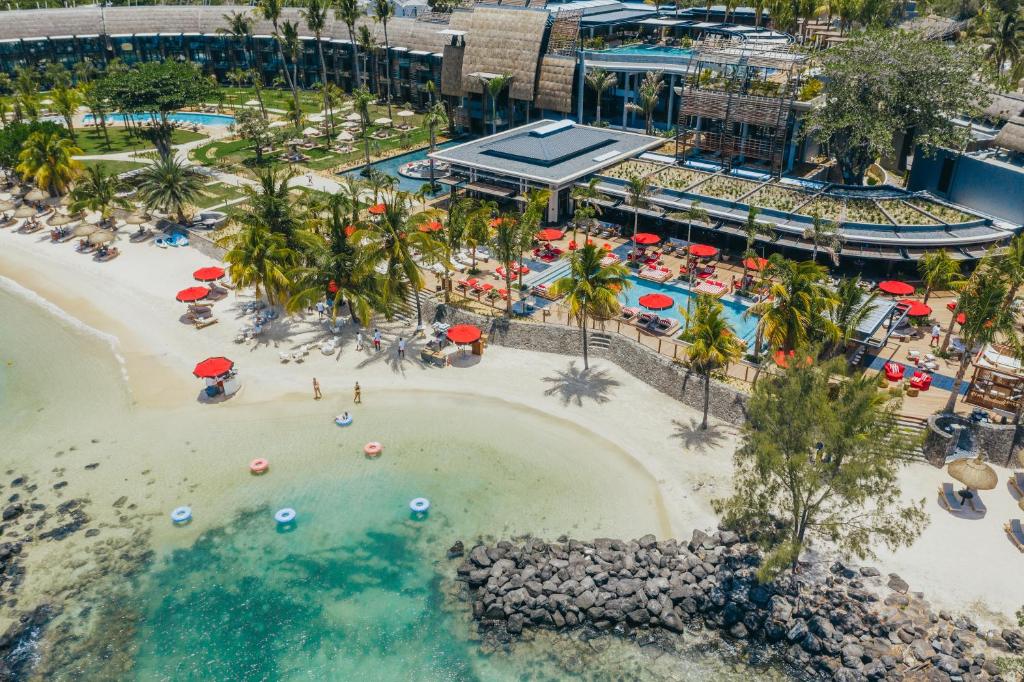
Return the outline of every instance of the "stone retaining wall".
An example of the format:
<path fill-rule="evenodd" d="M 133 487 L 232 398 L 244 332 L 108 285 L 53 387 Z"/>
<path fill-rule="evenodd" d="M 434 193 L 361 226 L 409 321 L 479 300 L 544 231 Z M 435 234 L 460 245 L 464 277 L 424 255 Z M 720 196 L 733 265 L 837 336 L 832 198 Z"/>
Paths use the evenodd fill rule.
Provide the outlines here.
<path fill-rule="evenodd" d="M 467 323 L 477 325 L 487 333 L 489 343 L 514 348 L 573 356 L 582 356 L 582 336 L 578 327 L 535 323 L 489 317 L 428 300 L 423 300 L 424 319 L 456 324 Z M 608 332 L 608 348 L 590 346 L 590 355 L 607 359 L 653 388 L 697 410 L 702 410 L 704 402 L 702 376 L 689 371 L 686 366 L 619 334 Z M 722 383 L 712 380 L 710 388 L 710 415 L 739 426 L 745 421 L 748 396 Z"/>
<path fill-rule="evenodd" d="M 986 461 L 1012 468 L 1019 466 L 1015 456 L 1018 427 L 1012 424 L 999 424 L 980 422 L 969 422 L 964 425 L 971 433 L 977 446 L 978 454 Z M 930 415 L 923 447 L 926 459 L 935 466 L 941 467 L 945 465 L 946 456 L 952 453 L 954 436 L 935 425 L 935 419 L 944 415 Z"/>

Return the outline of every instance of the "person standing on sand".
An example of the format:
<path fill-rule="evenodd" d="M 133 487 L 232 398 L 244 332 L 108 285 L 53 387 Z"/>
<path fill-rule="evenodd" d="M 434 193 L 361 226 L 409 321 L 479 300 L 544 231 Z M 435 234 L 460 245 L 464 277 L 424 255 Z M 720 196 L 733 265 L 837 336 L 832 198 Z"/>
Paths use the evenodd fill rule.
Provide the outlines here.
<path fill-rule="evenodd" d="M 931 330 L 931 339 L 928 347 L 933 347 L 939 345 L 939 340 L 941 333 L 941 328 L 938 324 L 934 324 Z"/>
<path fill-rule="evenodd" d="M 354 403 L 359 404 L 361 403 L 361 388 L 357 380 L 354 387 Z"/>
<path fill-rule="evenodd" d="M 361 330 L 358 330 L 356 339 L 357 343 L 356 351 L 359 352 L 363 350 L 363 346 L 364 342 L 363 334 Z"/>
<path fill-rule="evenodd" d="M 375 328 L 373 334 L 373 345 L 376 352 L 379 352 L 381 349 L 381 345 L 382 335 L 379 329 Z"/>
<path fill-rule="evenodd" d="M 398 355 L 400 360 L 405 358 L 406 342 L 404 338 L 400 337 L 398 343 Z"/>
<path fill-rule="evenodd" d="M 313 387 L 314 399 L 317 400 L 321 399 L 322 397 L 320 386 L 317 379 L 314 377 L 312 381 Z"/>
<path fill-rule="evenodd" d="M 316 304 L 316 309 L 318 316 L 318 320 L 323 320 L 325 312 L 325 305 L 323 301 L 318 301 Z"/>

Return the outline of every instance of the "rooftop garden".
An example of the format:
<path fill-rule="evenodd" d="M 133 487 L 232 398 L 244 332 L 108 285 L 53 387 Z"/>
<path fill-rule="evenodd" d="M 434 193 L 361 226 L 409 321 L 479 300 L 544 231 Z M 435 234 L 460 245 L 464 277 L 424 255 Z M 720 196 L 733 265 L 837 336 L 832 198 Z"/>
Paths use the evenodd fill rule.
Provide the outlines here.
<path fill-rule="evenodd" d="M 716 175 L 696 188 L 696 192 L 712 197 L 729 200 L 736 200 L 756 189 L 759 183 L 745 180 L 725 175 Z"/>
<path fill-rule="evenodd" d="M 845 222 L 888 225 L 892 223 L 883 211 L 879 207 L 878 203 L 871 199 L 847 199 L 846 204 Z"/>
<path fill-rule="evenodd" d="M 768 184 L 746 199 L 750 204 L 765 208 L 786 212 L 791 212 L 810 198 L 810 194 L 781 187 L 775 184 Z"/>
<path fill-rule="evenodd" d="M 935 201 L 917 197 L 913 197 L 905 200 L 910 204 L 925 211 L 945 223 L 950 224 L 955 224 L 973 221 L 977 219 L 977 217 L 957 209 Z"/>

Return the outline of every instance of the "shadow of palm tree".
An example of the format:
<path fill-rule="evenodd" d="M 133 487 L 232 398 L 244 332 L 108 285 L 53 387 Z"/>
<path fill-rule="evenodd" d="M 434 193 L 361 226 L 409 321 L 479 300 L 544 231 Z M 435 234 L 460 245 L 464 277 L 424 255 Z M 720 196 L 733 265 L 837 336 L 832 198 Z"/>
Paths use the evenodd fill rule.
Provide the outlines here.
<path fill-rule="evenodd" d="M 726 435 L 720 425 L 709 423 L 707 430 L 700 430 L 700 419 L 694 418 L 687 423 L 677 420 L 672 421 L 675 430 L 671 437 L 681 441 L 686 449 L 694 449 L 702 452 L 720 445 Z"/>
<path fill-rule="evenodd" d="M 620 382 L 610 377 L 605 370 L 587 369 L 579 369 L 575 362 L 571 362 L 566 370 L 556 372 L 554 376 L 546 377 L 541 380 L 551 385 L 544 393 L 546 396 L 557 395 L 565 406 L 574 403 L 581 407 L 585 398 L 600 404 L 610 401 L 610 390 L 620 385 Z"/>

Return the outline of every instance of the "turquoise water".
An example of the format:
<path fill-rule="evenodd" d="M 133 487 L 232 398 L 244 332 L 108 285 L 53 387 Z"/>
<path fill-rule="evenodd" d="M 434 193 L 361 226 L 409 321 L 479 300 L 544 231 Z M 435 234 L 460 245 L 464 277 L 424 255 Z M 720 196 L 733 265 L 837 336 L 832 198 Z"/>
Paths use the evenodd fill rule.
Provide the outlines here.
<path fill-rule="evenodd" d="M 690 49 L 657 45 L 649 45 L 633 44 L 610 48 L 602 51 L 602 53 L 609 54 L 635 55 L 654 56 L 667 56 L 679 58 L 688 57 L 694 52 Z"/>
<path fill-rule="evenodd" d="M 406 177 L 399 174 L 398 169 L 403 165 L 407 163 L 426 159 L 428 154 L 428 148 L 422 149 L 372 163 L 372 167 L 390 176 L 398 179 L 398 187 L 401 191 L 410 192 L 417 192 L 427 181 L 420 179 Z M 362 178 L 361 173 L 363 166 L 346 171 L 342 175 L 350 177 Z M 438 150 L 448 148 L 464 141 L 450 141 L 435 146 Z"/>
<path fill-rule="evenodd" d="M 678 320 L 682 323 L 684 318 L 680 309 L 686 309 L 688 299 L 696 296 L 688 288 L 680 284 L 669 283 L 661 284 L 649 281 L 632 275 L 633 286 L 626 290 L 621 296 L 624 306 L 640 307 L 638 301 L 641 296 L 651 293 L 661 293 L 673 298 L 676 305 L 664 311 L 657 311 L 658 315 Z M 758 318 L 744 316 L 748 306 L 727 296 L 721 299 L 726 319 L 740 338 L 749 341 L 754 339 Z"/>
<path fill-rule="evenodd" d="M 168 115 L 168 120 L 173 122 L 211 126 L 228 126 L 234 123 L 234 117 L 229 115 L 192 112 L 175 112 Z M 108 123 L 119 123 L 123 124 L 129 119 L 129 114 L 113 113 L 105 117 Z M 147 123 L 153 120 L 153 116 L 149 114 L 135 114 L 130 116 L 132 122 L 143 122 Z M 91 113 L 83 118 L 84 123 L 92 123 L 94 119 Z"/>

